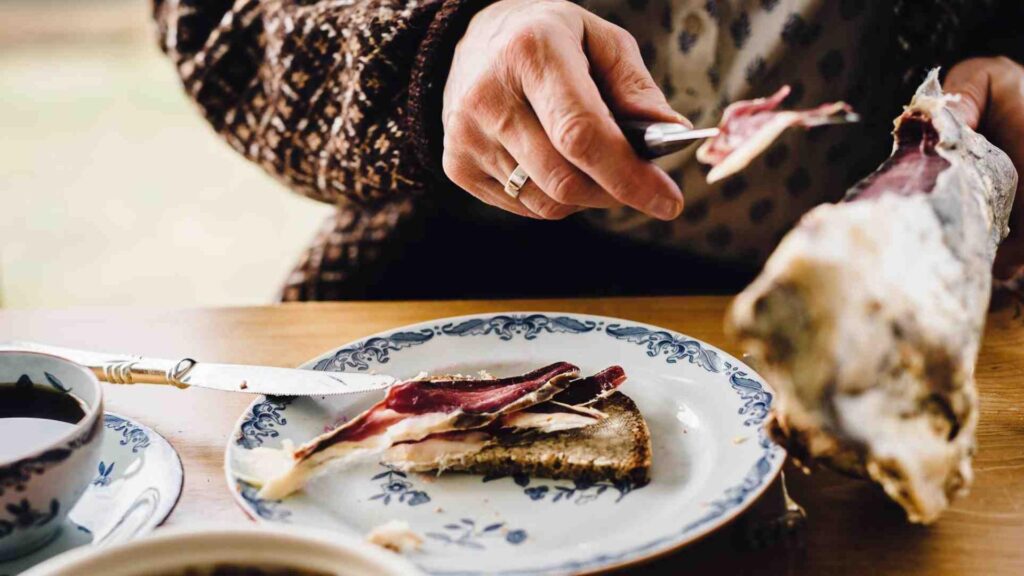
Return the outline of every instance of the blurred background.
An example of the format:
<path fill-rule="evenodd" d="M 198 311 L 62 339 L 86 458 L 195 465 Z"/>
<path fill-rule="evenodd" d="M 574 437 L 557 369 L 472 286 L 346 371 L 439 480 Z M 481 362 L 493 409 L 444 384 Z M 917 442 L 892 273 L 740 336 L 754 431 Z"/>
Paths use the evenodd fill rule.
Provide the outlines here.
<path fill-rule="evenodd" d="M 331 208 L 294 195 L 237 154 L 215 136 L 182 91 L 170 62 L 158 50 L 146 0 L 0 0 L 0 273 L 0 306 L 21 308 L 108 305 L 178 306 L 255 304 L 272 302 L 288 271 Z"/>

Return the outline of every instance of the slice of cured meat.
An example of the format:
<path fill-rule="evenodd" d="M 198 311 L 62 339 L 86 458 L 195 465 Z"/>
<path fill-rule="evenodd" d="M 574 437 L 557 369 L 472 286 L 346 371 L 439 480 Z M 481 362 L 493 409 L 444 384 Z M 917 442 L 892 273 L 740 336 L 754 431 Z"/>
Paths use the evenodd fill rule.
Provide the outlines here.
<path fill-rule="evenodd" d="M 905 509 L 910 521 L 926 523 L 935 520 L 953 498 L 965 494 L 971 484 L 978 410 L 974 371 L 990 296 L 992 265 L 997 246 L 1005 236 L 1018 175 L 1005 154 L 964 124 L 948 105 L 955 98 L 943 94 L 934 70 L 895 123 L 893 155 L 873 174 L 849 191 L 844 202 L 816 207 L 783 239 L 757 279 L 734 301 L 727 323 L 778 393 L 770 429 L 793 456 L 807 464 L 818 462 L 875 481 Z"/>
<path fill-rule="evenodd" d="M 384 463 L 406 470 L 421 469 L 429 464 L 462 458 L 484 449 L 500 434 L 524 432 L 543 434 L 587 427 L 599 423 L 607 415 L 589 406 L 612 394 L 626 379 L 625 371 L 620 366 L 612 366 L 594 375 L 576 380 L 551 400 L 515 412 L 507 413 L 487 427 L 474 430 L 436 433 L 418 441 L 397 443 L 385 452 Z"/>
<path fill-rule="evenodd" d="M 359 442 L 377 435 L 401 423 L 405 423 L 394 441 L 418 440 L 416 433 L 422 427 L 408 421 L 420 419 L 430 422 L 439 418 L 446 424 L 433 426 L 454 429 L 478 428 L 491 422 L 501 413 L 514 411 L 548 400 L 565 389 L 569 381 L 577 378 L 580 370 L 572 364 L 559 362 L 520 376 L 498 379 L 466 379 L 445 377 L 411 380 L 391 387 L 383 400 L 347 423 L 306 443 L 295 452 L 295 459 L 302 460 L 338 444 Z"/>
<path fill-rule="evenodd" d="M 584 406 L 595 402 L 609 395 L 627 379 L 624 369 L 619 366 L 611 366 L 591 376 L 576 381 L 566 389 L 555 396 L 551 401 L 567 405 Z"/>
<path fill-rule="evenodd" d="M 848 104 L 841 102 L 825 104 L 813 109 L 799 111 L 777 110 L 790 92 L 789 85 L 782 87 L 771 97 L 736 102 L 726 107 L 719 125 L 719 134 L 703 142 L 696 152 L 696 160 L 713 167 L 707 176 L 708 184 L 717 182 L 742 170 L 756 157 L 765 150 L 788 128 L 798 126 L 809 128 L 832 123 L 836 117 L 856 117 Z"/>
<path fill-rule="evenodd" d="M 578 368 L 569 363 L 559 362 L 521 376 L 497 379 L 470 379 L 447 377 L 416 379 L 393 386 L 383 400 L 343 425 L 308 442 L 293 452 L 291 466 L 265 483 L 260 493 L 263 498 L 281 498 L 302 488 L 308 478 L 321 465 L 361 454 L 378 453 L 397 443 L 415 441 L 443 432 L 481 428 L 498 421 L 501 417 L 550 400 L 576 382 L 593 389 L 586 379 L 580 379 Z"/>
<path fill-rule="evenodd" d="M 612 366 L 592 376 L 576 380 L 565 390 L 556 395 L 553 400 L 511 413 L 506 413 L 494 423 L 482 429 L 435 434 L 416 442 L 399 443 L 388 449 L 383 458 L 384 464 L 407 471 L 444 470 L 452 463 L 461 462 L 490 446 L 499 439 L 519 434 L 549 434 L 588 427 L 600 423 L 607 416 L 602 412 L 590 407 L 613 393 L 626 379 L 625 371 L 619 366 Z"/>

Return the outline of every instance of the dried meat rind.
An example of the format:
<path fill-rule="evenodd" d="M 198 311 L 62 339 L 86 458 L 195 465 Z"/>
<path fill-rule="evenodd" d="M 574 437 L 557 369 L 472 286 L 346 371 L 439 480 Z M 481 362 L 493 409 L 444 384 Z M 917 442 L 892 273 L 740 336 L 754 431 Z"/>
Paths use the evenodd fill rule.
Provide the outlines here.
<path fill-rule="evenodd" d="M 911 522 L 933 522 L 955 497 L 966 494 L 973 477 L 971 466 L 978 415 L 974 370 L 990 294 L 992 261 L 1005 233 L 1018 177 L 1008 156 L 964 124 L 949 106 L 952 97 L 943 94 L 934 71 L 896 122 L 893 157 L 849 192 L 844 202 L 812 209 L 782 241 L 758 278 L 735 299 L 726 325 L 750 353 L 777 392 L 770 431 L 805 465 L 817 462 L 875 481 L 905 509 Z"/>

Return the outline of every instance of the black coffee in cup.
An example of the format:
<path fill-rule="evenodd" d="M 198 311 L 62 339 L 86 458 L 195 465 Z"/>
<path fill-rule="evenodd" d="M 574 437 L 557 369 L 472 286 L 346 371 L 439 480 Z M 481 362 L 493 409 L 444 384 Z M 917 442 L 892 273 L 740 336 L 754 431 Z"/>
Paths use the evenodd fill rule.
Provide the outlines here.
<path fill-rule="evenodd" d="M 86 415 L 86 406 L 80 399 L 68 392 L 58 388 L 59 383 L 32 383 L 26 376 L 15 383 L 0 383 L 0 462 L 24 455 L 27 446 L 46 444 L 71 430 Z"/>

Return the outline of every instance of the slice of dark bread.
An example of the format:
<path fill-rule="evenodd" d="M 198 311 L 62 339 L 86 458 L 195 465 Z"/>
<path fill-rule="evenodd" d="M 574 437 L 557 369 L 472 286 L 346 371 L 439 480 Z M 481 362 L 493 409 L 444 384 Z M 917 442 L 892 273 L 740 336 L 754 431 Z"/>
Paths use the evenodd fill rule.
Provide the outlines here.
<path fill-rule="evenodd" d="M 633 401 L 619 391 L 592 405 L 608 417 L 588 427 L 548 433 L 504 431 L 497 435 L 493 443 L 478 452 L 445 462 L 444 471 L 459 471 L 494 476 L 522 474 L 539 478 L 568 479 L 585 482 L 607 481 L 641 486 L 649 482 L 651 461 L 651 443 L 647 425 Z"/>

